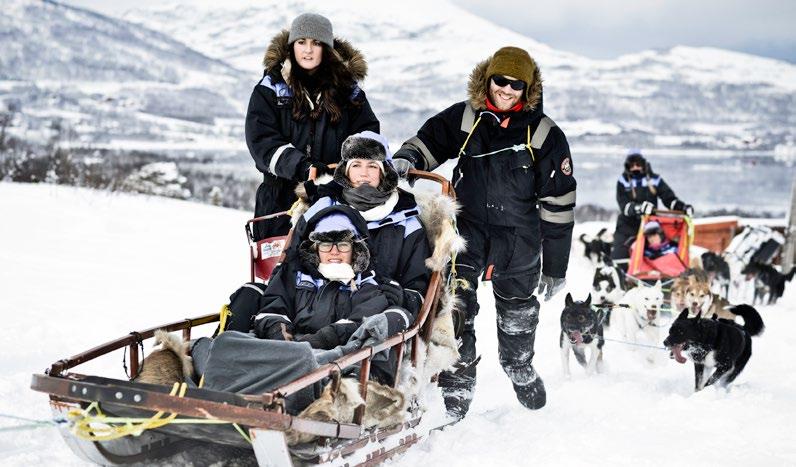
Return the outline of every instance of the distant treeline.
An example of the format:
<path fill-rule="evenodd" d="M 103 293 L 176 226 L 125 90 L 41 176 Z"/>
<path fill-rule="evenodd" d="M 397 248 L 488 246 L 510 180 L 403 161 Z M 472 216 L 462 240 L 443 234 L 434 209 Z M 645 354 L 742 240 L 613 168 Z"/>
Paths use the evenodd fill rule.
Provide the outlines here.
<path fill-rule="evenodd" d="M 260 181 L 255 171 L 249 175 L 217 168 L 212 159 L 187 161 L 183 159 L 150 152 L 81 148 L 71 148 L 62 142 L 70 137 L 56 120 L 51 125 L 51 137 L 40 145 L 11 136 L 7 131 L 13 115 L 0 113 L 0 180 L 31 183 L 48 183 L 84 187 L 110 191 L 133 192 L 188 200 L 249 211 L 253 211 L 255 194 Z M 591 221 L 614 221 L 618 211 L 591 204 L 575 206 L 575 217 L 578 222 Z M 742 217 L 771 218 L 783 217 L 782 213 L 722 209 L 708 212 L 698 212 L 699 217 L 735 215 Z"/>

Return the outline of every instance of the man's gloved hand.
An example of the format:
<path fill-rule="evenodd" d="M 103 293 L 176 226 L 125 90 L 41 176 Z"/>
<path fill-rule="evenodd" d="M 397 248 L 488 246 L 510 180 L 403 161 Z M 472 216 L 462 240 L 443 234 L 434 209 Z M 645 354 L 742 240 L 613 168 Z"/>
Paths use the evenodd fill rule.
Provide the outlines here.
<path fill-rule="evenodd" d="M 410 169 L 414 168 L 413 164 L 409 160 L 401 158 L 393 158 L 392 161 L 393 168 L 395 169 L 401 179 L 407 179 L 408 174 Z"/>
<path fill-rule="evenodd" d="M 548 276 L 543 274 L 541 278 L 537 292 L 541 297 L 544 293 L 544 301 L 548 301 L 555 295 L 565 287 L 566 283 L 566 278 L 557 278 Z"/>
<path fill-rule="evenodd" d="M 693 206 L 689 204 L 685 204 L 683 208 L 683 210 L 687 216 L 692 217 L 693 217 L 694 211 L 694 210 Z"/>
<path fill-rule="evenodd" d="M 383 283 L 378 285 L 379 289 L 381 290 L 388 302 L 390 306 L 402 307 L 404 300 L 403 289 L 398 283 L 394 281 L 390 281 L 389 283 Z"/>
<path fill-rule="evenodd" d="M 637 203 L 633 206 L 634 212 L 637 216 L 654 214 L 655 210 L 655 205 L 648 201 L 645 201 L 641 203 Z"/>

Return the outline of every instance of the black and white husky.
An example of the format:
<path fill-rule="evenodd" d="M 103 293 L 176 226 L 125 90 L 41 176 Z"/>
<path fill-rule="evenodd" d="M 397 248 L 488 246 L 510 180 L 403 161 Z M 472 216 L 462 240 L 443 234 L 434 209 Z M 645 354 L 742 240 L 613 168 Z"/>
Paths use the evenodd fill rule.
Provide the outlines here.
<path fill-rule="evenodd" d="M 732 383 L 745 367 L 752 353 L 752 337 L 761 333 L 763 329 L 763 321 L 758 319 L 748 321 L 742 326 L 732 321 L 724 319 L 703 319 L 700 314 L 693 317 L 688 317 L 688 310 L 684 310 L 672 324 L 668 336 L 664 341 L 664 345 L 671 350 L 673 356 L 678 363 L 685 363 L 688 357 L 694 362 L 695 376 L 695 391 L 699 391 L 707 386 L 715 384 L 724 387 Z M 753 308 L 748 305 L 740 305 L 736 308 Z M 751 315 L 738 309 L 735 313 Z"/>
<path fill-rule="evenodd" d="M 586 369 L 588 374 L 602 371 L 604 339 L 602 321 L 603 311 L 594 311 L 591 307 L 591 295 L 584 301 L 574 301 L 570 293 L 566 295 L 565 302 L 565 307 L 562 312 L 560 320 L 561 326 L 560 341 L 561 357 L 564 375 L 570 377 L 569 360 L 569 354 L 571 349 L 578 363 Z M 590 348 L 590 356 L 587 364 L 585 352 L 586 348 Z"/>
<path fill-rule="evenodd" d="M 610 234 L 607 234 L 607 228 L 602 228 L 595 237 L 591 237 L 585 233 L 580 235 L 579 239 L 584 244 L 584 256 L 590 260 L 595 266 L 599 267 L 605 265 L 607 260 L 610 260 L 610 256 L 612 247 L 612 239 Z"/>
<path fill-rule="evenodd" d="M 610 326 L 611 307 L 619 302 L 624 294 L 623 283 L 616 267 L 610 265 L 606 265 L 595 270 L 592 287 L 593 304 L 597 307 L 605 310 L 604 327 Z"/>

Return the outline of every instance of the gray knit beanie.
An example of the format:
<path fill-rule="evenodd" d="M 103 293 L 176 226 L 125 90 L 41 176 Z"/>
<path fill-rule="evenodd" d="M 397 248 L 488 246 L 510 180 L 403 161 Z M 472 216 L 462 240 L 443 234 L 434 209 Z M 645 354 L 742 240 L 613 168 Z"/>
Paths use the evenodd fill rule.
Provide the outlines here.
<path fill-rule="evenodd" d="M 325 17 L 319 14 L 311 13 L 305 13 L 296 17 L 292 22 L 289 35 L 288 43 L 292 44 L 297 40 L 301 38 L 308 38 L 320 41 L 332 48 L 334 47 L 333 41 L 334 41 L 332 26 L 331 22 Z"/>

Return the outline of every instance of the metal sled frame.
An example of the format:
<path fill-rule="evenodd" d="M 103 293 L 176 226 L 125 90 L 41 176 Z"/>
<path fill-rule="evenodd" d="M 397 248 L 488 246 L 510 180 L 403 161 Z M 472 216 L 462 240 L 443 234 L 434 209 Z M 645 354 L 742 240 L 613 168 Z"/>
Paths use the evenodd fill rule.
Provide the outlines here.
<path fill-rule="evenodd" d="M 129 352 L 131 379 L 139 373 L 141 356 L 138 349 L 145 340 L 152 338 L 156 330 L 182 331 L 183 340 L 190 340 L 192 329 L 219 321 L 219 314 L 215 313 L 134 332 L 53 364 L 42 374 L 33 374 L 31 389 L 49 394 L 51 407 L 55 414 L 65 414 L 69 409 L 85 407 L 92 402 L 97 402 L 103 407 L 167 412 L 187 417 L 222 420 L 248 427 L 257 461 L 262 465 L 292 465 L 292 458 L 305 463 L 320 464 L 342 462 L 351 465 L 375 465 L 403 451 L 422 438 L 413 428 L 420 422 L 417 417 L 396 427 L 366 431 L 362 425 L 364 406 L 357 409 L 353 423 L 324 422 L 305 419 L 285 413 L 284 398 L 328 377 L 338 377 L 344 369 L 360 364 L 359 391 L 366 400 L 371 358 L 378 352 L 395 347 L 398 355 L 397 374 L 407 345 L 411 345 L 412 366 L 418 365 L 420 338 L 429 341 L 443 284 L 441 273 L 433 272 L 422 308 L 414 324 L 408 329 L 375 346 L 366 347 L 338 359 L 271 391 L 256 395 L 244 395 L 197 388 L 188 389 L 182 397 L 170 394 L 168 387 L 67 372 L 77 366 L 125 347 Z M 190 437 L 169 436 L 168 426 L 146 431 L 139 436 L 122 438 L 112 441 L 89 441 L 76 437 L 62 424 L 62 436 L 73 451 L 84 460 L 106 465 L 140 462 L 181 452 L 192 441 Z M 327 438 L 326 445 L 310 449 L 288 450 L 283 432 L 290 429 Z M 436 174 L 413 170 L 411 175 L 441 183 L 443 195 L 454 196 L 449 180 Z M 349 460 L 343 457 L 359 452 Z M 373 449 L 362 456 L 360 451 Z"/>

